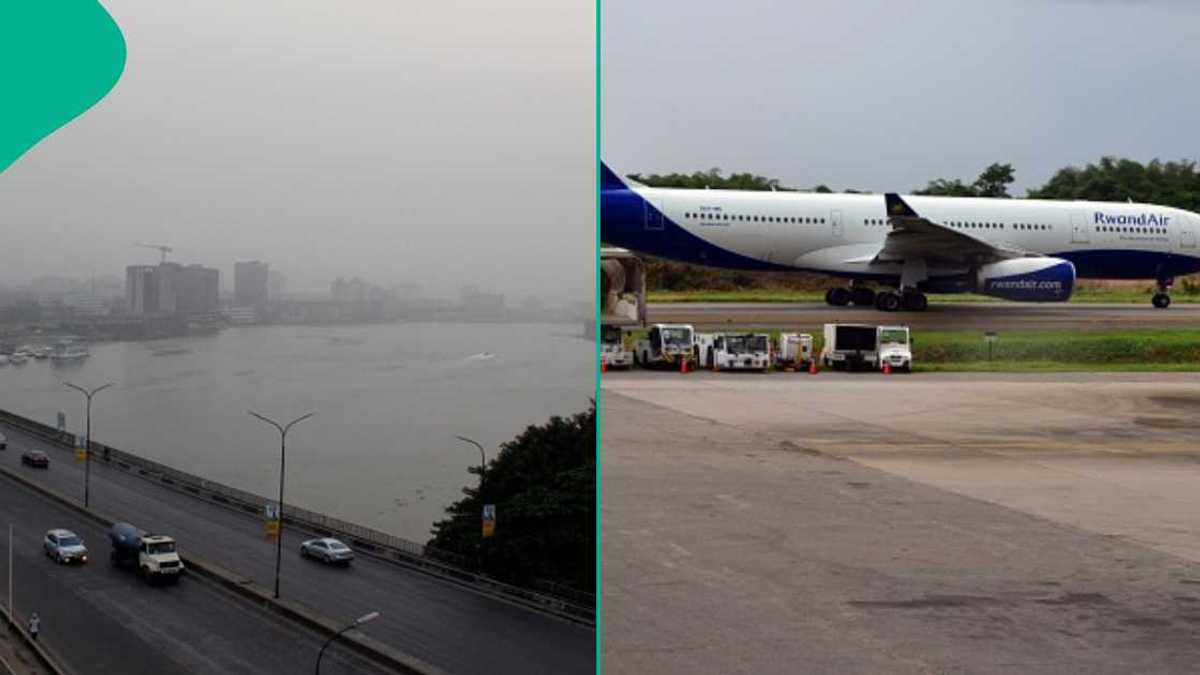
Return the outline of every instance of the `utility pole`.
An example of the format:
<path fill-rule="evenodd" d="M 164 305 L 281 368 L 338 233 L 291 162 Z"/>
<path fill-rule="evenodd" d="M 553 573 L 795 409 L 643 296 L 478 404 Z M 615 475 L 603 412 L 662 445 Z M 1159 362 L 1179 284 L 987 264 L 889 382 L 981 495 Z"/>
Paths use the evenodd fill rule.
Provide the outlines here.
<path fill-rule="evenodd" d="M 8 530 L 8 612 L 10 620 L 15 621 L 15 614 L 13 606 L 13 525 L 10 521 Z"/>
<path fill-rule="evenodd" d="M 280 453 L 281 459 L 278 513 L 277 552 L 274 585 L 274 599 L 280 599 L 280 576 L 283 529 L 284 483 L 285 476 L 286 444 L 286 434 L 292 426 L 314 415 L 316 413 L 309 413 L 293 420 L 285 425 L 280 424 L 271 419 L 252 411 L 246 411 L 251 415 L 275 427 L 280 433 Z"/>

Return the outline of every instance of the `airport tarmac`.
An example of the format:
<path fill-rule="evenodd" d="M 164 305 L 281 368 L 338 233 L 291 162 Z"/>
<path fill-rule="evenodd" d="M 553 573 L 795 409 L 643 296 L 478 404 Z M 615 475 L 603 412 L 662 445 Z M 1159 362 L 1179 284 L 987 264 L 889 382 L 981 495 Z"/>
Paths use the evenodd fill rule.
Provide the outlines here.
<path fill-rule="evenodd" d="M 703 329 L 731 326 L 742 328 L 816 327 L 830 322 L 901 323 L 916 328 L 943 330 L 963 329 L 988 330 L 1185 328 L 1200 326 L 1200 304 L 1176 303 L 1165 310 L 1153 308 L 1148 297 L 1144 304 L 969 302 L 957 303 L 931 303 L 926 311 L 886 313 L 870 308 L 832 307 L 823 303 L 651 303 L 647 305 L 647 320 L 651 323 L 689 323 Z"/>
<path fill-rule="evenodd" d="M 609 372 L 601 383 L 603 656 L 605 673 L 843 672 L 1194 672 L 1200 649 L 1200 374 L 823 374 L 785 376 Z"/>

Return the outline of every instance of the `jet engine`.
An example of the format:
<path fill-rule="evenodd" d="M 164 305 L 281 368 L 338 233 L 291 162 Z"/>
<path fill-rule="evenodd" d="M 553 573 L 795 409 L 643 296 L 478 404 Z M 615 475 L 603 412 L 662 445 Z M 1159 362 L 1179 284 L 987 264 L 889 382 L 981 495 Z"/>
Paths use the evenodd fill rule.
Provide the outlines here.
<path fill-rule="evenodd" d="M 601 322 L 606 323 L 645 323 L 645 267 L 641 260 L 627 250 L 606 248 L 601 251 L 600 275 L 601 289 Z"/>
<path fill-rule="evenodd" d="M 1006 260 L 980 266 L 976 273 L 976 292 L 982 294 L 1014 301 L 1043 302 L 1065 301 L 1070 298 L 1076 277 L 1074 265 L 1065 259 L 1050 257 L 1030 257 Z"/>

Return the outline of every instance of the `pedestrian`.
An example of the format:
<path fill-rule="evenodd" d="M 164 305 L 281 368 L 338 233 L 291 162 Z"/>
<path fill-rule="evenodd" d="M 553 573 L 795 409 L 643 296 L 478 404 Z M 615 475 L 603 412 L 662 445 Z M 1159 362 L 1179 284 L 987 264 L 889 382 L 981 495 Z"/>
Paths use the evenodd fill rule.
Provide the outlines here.
<path fill-rule="evenodd" d="M 40 619 L 37 613 L 35 612 L 31 614 L 29 621 L 28 628 L 30 636 L 33 641 L 37 641 L 40 630 Z"/>

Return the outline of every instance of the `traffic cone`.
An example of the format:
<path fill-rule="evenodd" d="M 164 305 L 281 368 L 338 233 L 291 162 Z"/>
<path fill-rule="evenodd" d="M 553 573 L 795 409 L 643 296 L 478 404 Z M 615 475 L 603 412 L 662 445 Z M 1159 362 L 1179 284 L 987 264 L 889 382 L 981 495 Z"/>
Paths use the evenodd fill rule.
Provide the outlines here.
<path fill-rule="evenodd" d="M 809 367 L 808 369 L 808 373 L 814 375 L 819 373 L 816 359 L 810 359 Z"/>
<path fill-rule="evenodd" d="M 883 374 L 885 375 L 889 375 L 893 372 L 889 363 L 885 362 L 883 366 Z"/>

